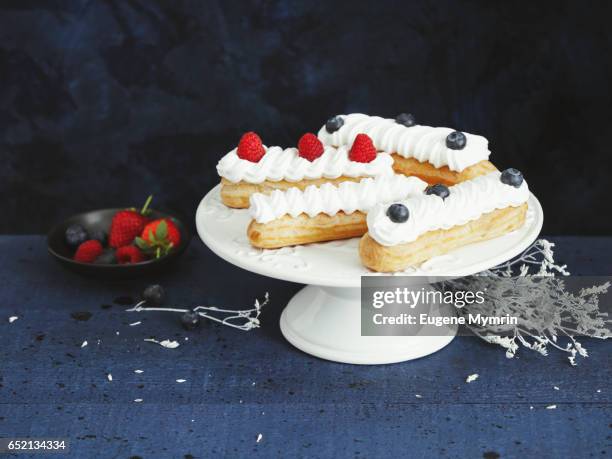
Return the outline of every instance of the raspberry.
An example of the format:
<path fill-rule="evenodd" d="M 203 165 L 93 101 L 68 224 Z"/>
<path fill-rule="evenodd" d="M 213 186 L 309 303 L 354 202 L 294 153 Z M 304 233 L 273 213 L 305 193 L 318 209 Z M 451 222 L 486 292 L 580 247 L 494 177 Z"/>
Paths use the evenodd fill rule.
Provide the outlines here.
<path fill-rule="evenodd" d="M 376 157 L 377 153 L 376 149 L 373 144 L 371 139 L 368 135 L 364 134 L 358 134 L 355 139 L 351 148 L 349 152 L 349 159 L 356 162 L 367 163 L 373 161 Z"/>
<path fill-rule="evenodd" d="M 264 156 L 265 152 L 261 139 L 255 132 L 247 132 L 242 137 L 237 148 L 237 154 L 239 158 L 257 163 Z"/>
<path fill-rule="evenodd" d="M 310 133 L 306 133 L 299 139 L 298 144 L 299 156 L 304 158 L 311 162 L 322 155 L 324 151 L 324 148 L 321 142 L 314 134 Z"/>
<path fill-rule="evenodd" d="M 118 248 L 115 253 L 116 259 L 119 264 L 138 263 L 144 260 L 144 256 L 140 249 L 131 245 Z"/>
<path fill-rule="evenodd" d="M 96 258 L 102 254 L 103 250 L 102 244 L 97 240 L 88 240 L 79 245 L 74 255 L 73 260 L 84 263 L 93 263 L 96 259 Z"/>

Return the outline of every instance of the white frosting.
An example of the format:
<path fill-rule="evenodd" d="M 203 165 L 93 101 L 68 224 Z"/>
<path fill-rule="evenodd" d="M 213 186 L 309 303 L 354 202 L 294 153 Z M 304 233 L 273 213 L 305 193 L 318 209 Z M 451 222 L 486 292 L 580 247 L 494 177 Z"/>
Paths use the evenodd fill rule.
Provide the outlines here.
<path fill-rule="evenodd" d="M 265 147 L 266 153 L 257 163 L 239 158 L 235 149 L 226 154 L 217 165 L 217 171 L 220 176 L 232 182 L 237 183 L 241 181 L 257 184 L 267 180 L 272 181 L 284 180 L 294 182 L 323 178 L 334 179 L 341 176 L 356 177 L 373 177 L 392 173 L 393 159 L 387 154 L 378 154 L 374 160 L 368 163 L 363 163 L 350 160 L 347 147 L 336 148 L 329 146 L 325 147 L 323 154 L 312 162 L 304 158 L 300 157 L 296 148 L 283 149 L 277 146 Z"/>
<path fill-rule="evenodd" d="M 290 188 L 286 191 L 276 190 L 269 195 L 258 193 L 251 195 L 249 212 L 252 218 L 261 223 L 266 223 L 286 215 L 296 217 L 303 213 L 313 217 L 321 213 L 332 216 L 342 211 L 348 215 L 356 211 L 366 212 L 379 202 L 395 201 L 414 194 L 421 194 L 427 186 L 425 182 L 415 177 L 407 177 L 403 175 L 388 175 L 375 178 L 367 178 L 357 182 L 346 181 L 337 186 L 327 183 L 319 187 L 309 186 L 303 191 L 297 188 Z"/>
<path fill-rule="evenodd" d="M 324 125 L 318 132 L 319 139 L 326 145 L 339 146 L 344 145 L 351 146 L 357 134 L 364 133 L 370 137 L 377 150 L 389 153 L 396 153 L 407 158 L 413 158 L 421 162 L 428 162 L 437 168 L 448 166 L 450 170 L 460 172 L 470 166 L 489 158 L 488 140 L 484 137 L 464 132 L 466 139 L 466 146 L 460 150 L 449 149 L 446 145 L 446 137 L 455 130 L 449 128 L 418 125 L 409 127 L 396 123 L 395 120 L 361 114 L 340 115 L 344 120 L 343 127 L 332 133 L 328 133 Z"/>
<path fill-rule="evenodd" d="M 518 188 L 502 183 L 500 179 L 501 172 L 495 171 L 458 184 L 449 188 L 451 194 L 444 200 L 437 196 L 424 194 L 399 201 L 409 209 L 409 219 L 403 223 L 392 222 L 386 214 L 389 204 L 380 204 L 371 209 L 367 217 L 368 230 L 371 237 L 382 245 L 391 246 L 413 241 L 426 232 L 441 229 L 447 229 L 478 219 L 484 214 L 507 207 L 516 207 L 526 202 L 529 196 L 529 189 L 525 180 Z"/>

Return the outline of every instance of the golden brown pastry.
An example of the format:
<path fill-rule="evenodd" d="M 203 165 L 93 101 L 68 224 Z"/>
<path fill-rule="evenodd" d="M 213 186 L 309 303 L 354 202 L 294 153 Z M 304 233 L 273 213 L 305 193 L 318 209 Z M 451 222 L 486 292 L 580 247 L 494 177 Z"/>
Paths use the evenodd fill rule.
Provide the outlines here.
<path fill-rule="evenodd" d="M 487 160 L 483 160 L 458 172 L 450 170 L 447 166 L 437 168 L 427 162 L 420 162 L 413 158 L 405 158 L 397 154 L 391 154 L 394 160 L 393 167 L 394 171 L 408 176 L 415 176 L 425 181 L 430 184 L 443 184 L 449 186 L 455 185 L 461 182 L 472 179 L 478 176 L 498 170 L 493 164 Z"/>
<path fill-rule="evenodd" d="M 380 204 L 371 209 L 367 217 L 368 232 L 360 242 L 359 252 L 363 264 L 374 271 L 385 272 L 399 271 L 468 244 L 497 237 L 520 228 L 525 222 L 529 192 L 528 187 L 520 172 L 515 169 L 508 169 L 501 173 L 495 171 L 449 187 L 439 185 L 428 187 L 424 194 L 393 203 Z"/>
<path fill-rule="evenodd" d="M 358 210 L 349 215 L 341 211 L 334 215 L 319 214 L 311 218 L 306 214 L 301 214 L 297 217 L 285 216 L 267 223 L 259 223 L 254 220 L 248 225 L 247 234 L 250 243 L 255 247 L 269 249 L 312 243 L 360 237 L 367 231 L 366 215 Z"/>
<path fill-rule="evenodd" d="M 407 177 L 400 174 L 380 177 L 364 179 L 359 182 L 346 181 L 338 186 L 328 183 L 318 187 L 312 186 L 305 189 L 291 188 L 285 191 L 275 190 L 269 195 L 257 193 L 251 196 L 251 204 L 249 210 L 252 220 L 247 230 L 247 235 L 252 245 L 261 248 L 275 248 L 310 243 L 351 238 L 363 235 L 367 229 L 365 216 L 368 210 L 377 203 L 402 199 L 412 195 L 422 194 L 428 184 L 415 177 Z"/>
<path fill-rule="evenodd" d="M 366 267 L 378 272 L 391 272 L 400 271 L 412 266 L 418 266 L 423 262 L 437 256 L 442 255 L 465 245 L 490 239 L 500 236 L 520 228 L 524 223 L 527 208 L 527 204 L 523 204 L 518 207 L 512 207 L 496 210 L 483 215 L 476 220 L 445 230 L 441 229 L 427 232 L 420 236 L 414 241 L 393 246 L 384 246 L 376 242 L 367 232 L 360 241 L 359 250 L 361 261 Z"/>

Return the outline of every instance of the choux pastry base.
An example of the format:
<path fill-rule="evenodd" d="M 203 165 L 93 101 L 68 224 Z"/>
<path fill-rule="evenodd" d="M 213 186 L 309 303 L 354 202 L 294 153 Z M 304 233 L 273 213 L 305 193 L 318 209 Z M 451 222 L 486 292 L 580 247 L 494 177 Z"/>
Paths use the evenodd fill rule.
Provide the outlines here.
<path fill-rule="evenodd" d="M 352 177 L 342 176 L 335 179 L 325 179 L 325 178 L 309 180 L 304 180 L 297 182 L 291 182 L 283 180 L 279 181 L 265 181 L 259 184 L 254 184 L 243 182 L 234 183 L 222 178 L 221 181 L 222 186 L 221 193 L 222 202 L 227 206 L 233 208 L 249 208 L 249 199 L 251 195 L 258 192 L 268 194 L 277 189 L 283 191 L 292 187 L 296 187 L 302 190 L 311 185 L 319 186 L 325 183 L 339 184 L 345 181 L 351 181 L 358 182 L 366 177 Z"/>
<path fill-rule="evenodd" d="M 420 162 L 413 158 L 406 158 L 397 154 L 391 154 L 394 160 L 393 167 L 394 171 L 408 176 L 415 176 L 423 180 L 429 184 L 443 184 L 448 186 L 457 185 L 455 184 L 498 170 L 491 162 L 484 160 L 469 167 L 460 172 L 452 171 L 446 166 L 438 168 L 427 162 Z"/>
<path fill-rule="evenodd" d="M 248 227 L 247 232 L 248 239 L 252 245 L 259 248 L 270 249 L 288 246 L 360 237 L 367 232 L 366 215 L 358 210 L 350 214 L 340 212 L 333 216 L 322 214 L 311 217 L 306 214 L 301 214 L 297 217 L 285 216 L 267 223 L 258 223 L 253 220 Z"/>
<path fill-rule="evenodd" d="M 527 208 L 527 203 L 520 206 L 499 209 L 483 215 L 479 219 L 445 230 L 435 230 L 423 234 L 414 241 L 393 246 L 384 246 L 376 242 L 367 232 L 360 241 L 359 250 L 361 260 L 364 265 L 374 271 L 381 272 L 393 272 L 403 270 L 411 266 L 415 266 L 436 256 L 442 255 L 454 249 L 473 243 L 495 238 L 520 228 L 524 224 Z"/>

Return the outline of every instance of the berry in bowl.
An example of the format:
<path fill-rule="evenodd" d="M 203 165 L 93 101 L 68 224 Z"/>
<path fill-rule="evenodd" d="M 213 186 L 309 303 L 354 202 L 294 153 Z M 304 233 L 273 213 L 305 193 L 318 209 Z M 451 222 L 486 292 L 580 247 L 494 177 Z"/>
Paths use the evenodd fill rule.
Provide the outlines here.
<path fill-rule="evenodd" d="M 51 255 L 65 266 L 80 273 L 110 277 L 131 277 L 155 272 L 169 265 L 183 253 L 189 243 L 190 233 L 186 226 L 177 218 L 172 215 L 148 208 L 153 197 L 149 197 L 141 210 L 133 209 L 105 209 L 88 212 L 74 216 L 54 227 L 48 234 L 48 249 Z"/>

